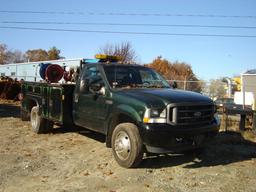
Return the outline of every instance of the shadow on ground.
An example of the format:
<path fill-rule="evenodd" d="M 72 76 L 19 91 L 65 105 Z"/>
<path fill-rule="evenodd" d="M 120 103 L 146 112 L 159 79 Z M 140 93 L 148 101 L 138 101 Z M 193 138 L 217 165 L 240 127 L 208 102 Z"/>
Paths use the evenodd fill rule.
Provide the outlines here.
<path fill-rule="evenodd" d="M 0 118 L 10 117 L 14 117 L 16 118 L 20 117 L 20 107 L 16 105 L 8 104 L 0 104 Z"/>
<path fill-rule="evenodd" d="M 59 125 L 54 128 L 52 133 L 55 134 L 62 134 L 71 132 L 75 132 L 83 136 L 88 137 L 92 139 L 96 140 L 102 143 L 106 142 L 105 141 L 105 135 L 92 131 L 89 130 L 81 127 L 75 126 L 71 126 L 67 127 Z"/>
<path fill-rule="evenodd" d="M 167 167 L 171 167 L 181 165 L 185 168 L 195 168 L 206 167 L 231 164 L 235 162 L 239 162 L 256 158 L 256 143 L 250 141 L 245 139 L 240 132 L 220 132 L 215 138 L 204 146 L 204 149 L 190 151 L 186 153 L 182 154 L 176 154 L 156 155 L 152 154 L 148 156 L 144 157 L 144 159 L 139 167 L 140 168 L 151 168 L 155 169 Z M 78 127 L 72 129 L 68 129 L 63 127 L 58 127 L 60 128 L 54 129 L 54 134 L 58 134 L 70 132 L 76 132 L 82 135 L 103 143 L 105 142 L 105 136 L 102 134 Z"/>
<path fill-rule="evenodd" d="M 229 132 L 221 132 L 210 142 L 206 145 L 204 151 L 193 151 L 188 153 L 177 155 L 170 154 L 164 155 L 152 155 L 145 157 L 139 168 L 157 168 L 170 167 L 180 165 L 184 165 L 183 168 L 196 168 L 229 164 L 242 161 L 249 160 L 256 157 L 256 143 L 245 139 L 240 132 Z M 105 142 L 105 135 L 91 131 L 83 128 L 71 126 L 69 127 L 56 126 L 53 130 L 53 134 L 62 134 L 70 132 L 75 132 L 100 142 L 103 143 Z M 20 114 L 19 113 L 20 108 L 18 105 L 6 104 L 0 104 L 0 118 L 11 117 L 19 118 Z"/>
<path fill-rule="evenodd" d="M 225 165 L 233 163 L 253 159 L 251 158 L 256 158 L 256 143 L 249 141 L 244 139 L 241 133 L 235 132 L 220 132 L 212 141 L 207 144 L 203 150 L 197 151 L 191 151 L 188 153 L 177 155 L 162 155 L 157 157 L 155 156 L 147 157 L 142 163 L 141 168 L 155 168 L 170 167 L 184 164 L 183 168 L 195 168 L 215 166 L 221 165 Z"/>

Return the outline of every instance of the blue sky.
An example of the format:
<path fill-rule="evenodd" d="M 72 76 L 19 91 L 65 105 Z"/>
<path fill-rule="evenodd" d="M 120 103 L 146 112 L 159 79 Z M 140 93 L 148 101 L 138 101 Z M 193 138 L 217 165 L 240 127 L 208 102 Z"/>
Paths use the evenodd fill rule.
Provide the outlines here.
<path fill-rule="evenodd" d="M 201 34 L 244 35 L 256 36 L 256 29 L 191 28 L 179 27 L 159 27 L 137 26 L 105 26 L 75 25 L 7 24 L 2 21 L 31 21 L 78 22 L 126 23 L 161 24 L 227 25 L 236 26 L 256 26 L 256 17 L 248 18 L 188 17 L 146 16 L 135 16 L 101 15 L 98 13 L 113 13 L 178 14 L 186 15 L 190 14 L 195 15 L 221 15 L 256 16 L 256 0 L 160 0 L 156 1 L 144 0 L 134 0 L 124 1 L 112 0 L 104 1 L 96 0 L 92 1 L 82 0 L 66 1 L 68 0 L 46 0 L 42 1 L 30 0 L 23 1 L 17 0 L 10 0 L 1 2 L 0 11 L 43 11 L 66 12 L 74 12 L 77 14 L 44 14 L 6 13 L 0 12 L 0 27 L 20 27 L 51 28 L 108 31 L 147 32 L 158 33 Z M 139 57 L 140 63 L 149 63 L 159 55 L 171 61 L 183 61 L 190 64 L 195 74 L 201 79 L 207 80 L 220 77 L 237 75 L 249 69 L 256 68 L 256 38 L 241 38 L 177 36 L 143 35 L 120 34 L 87 33 L 65 32 L 20 30 L 0 28 L 0 42 L 7 44 L 9 48 L 18 49 L 24 51 L 31 49 L 41 48 L 46 49 L 55 46 L 61 50 L 63 56 L 67 58 L 91 58 L 103 46 L 108 43 L 113 44 L 127 41 L 131 42 Z"/>

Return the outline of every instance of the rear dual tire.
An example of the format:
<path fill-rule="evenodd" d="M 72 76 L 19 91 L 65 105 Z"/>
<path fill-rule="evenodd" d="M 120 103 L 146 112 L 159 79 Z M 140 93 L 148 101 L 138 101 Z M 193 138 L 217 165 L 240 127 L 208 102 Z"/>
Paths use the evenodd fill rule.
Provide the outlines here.
<path fill-rule="evenodd" d="M 33 132 L 38 133 L 36 134 L 48 133 L 52 131 L 53 127 L 53 122 L 49 120 L 42 117 L 41 114 L 40 109 L 39 111 L 39 106 L 34 106 L 31 110 L 30 119 Z"/>
<path fill-rule="evenodd" d="M 20 117 L 22 121 L 29 121 L 30 120 L 30 116 L 29 112 L 24 111 L 26 110 L 20 109 Z"/>

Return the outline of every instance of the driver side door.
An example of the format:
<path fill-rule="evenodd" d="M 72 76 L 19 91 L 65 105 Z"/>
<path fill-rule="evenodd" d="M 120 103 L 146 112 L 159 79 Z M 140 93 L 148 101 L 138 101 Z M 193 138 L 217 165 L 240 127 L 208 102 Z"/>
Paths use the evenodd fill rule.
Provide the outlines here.
<path fill-rule="evenodd" d="M 85 66 L 85 69 L 83 70 L 83 74 L 80 76 L 79 85 L 77 86 L 79 90 L 76 91 L 74 101 L 74 111 L 73 111 L 75 123 L 80 126 L 88 128 L 99 132 L 103 132 L 103 128 L 104 127 L 99 124 L 98 114 L 98 110 L 100 106 L 104 108 L 104 107 L 100 105 L 104 105 L 103 101 L 105 96 L 96 94 L 93 90 L 90 89 L 90 86 L 94 83 L 102 83 L 102 86 L 104 86 L 104 81 L 103 83 L 102 75 L 95 64 L 91 66 Z M 81 86 L 85 88 L 82 92 L 81 90 Z M 84 85 L 81 84 L 86 84 Z"/>

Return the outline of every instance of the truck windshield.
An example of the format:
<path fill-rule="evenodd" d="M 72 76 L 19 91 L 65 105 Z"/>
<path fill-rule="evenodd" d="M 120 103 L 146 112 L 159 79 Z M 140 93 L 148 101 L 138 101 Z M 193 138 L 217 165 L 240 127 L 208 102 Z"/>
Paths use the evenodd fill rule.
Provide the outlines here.
<path fill-rule="evenodd" d="M 131 65 L 105 65 L 104 68 L 105 73 L 109 83 L 112 88 L 131 88 L 129 87 L 136 88 L 170 88 L 170 86 L 166 80 L 153 70 L 149 68 L 141 66 Z"/>

